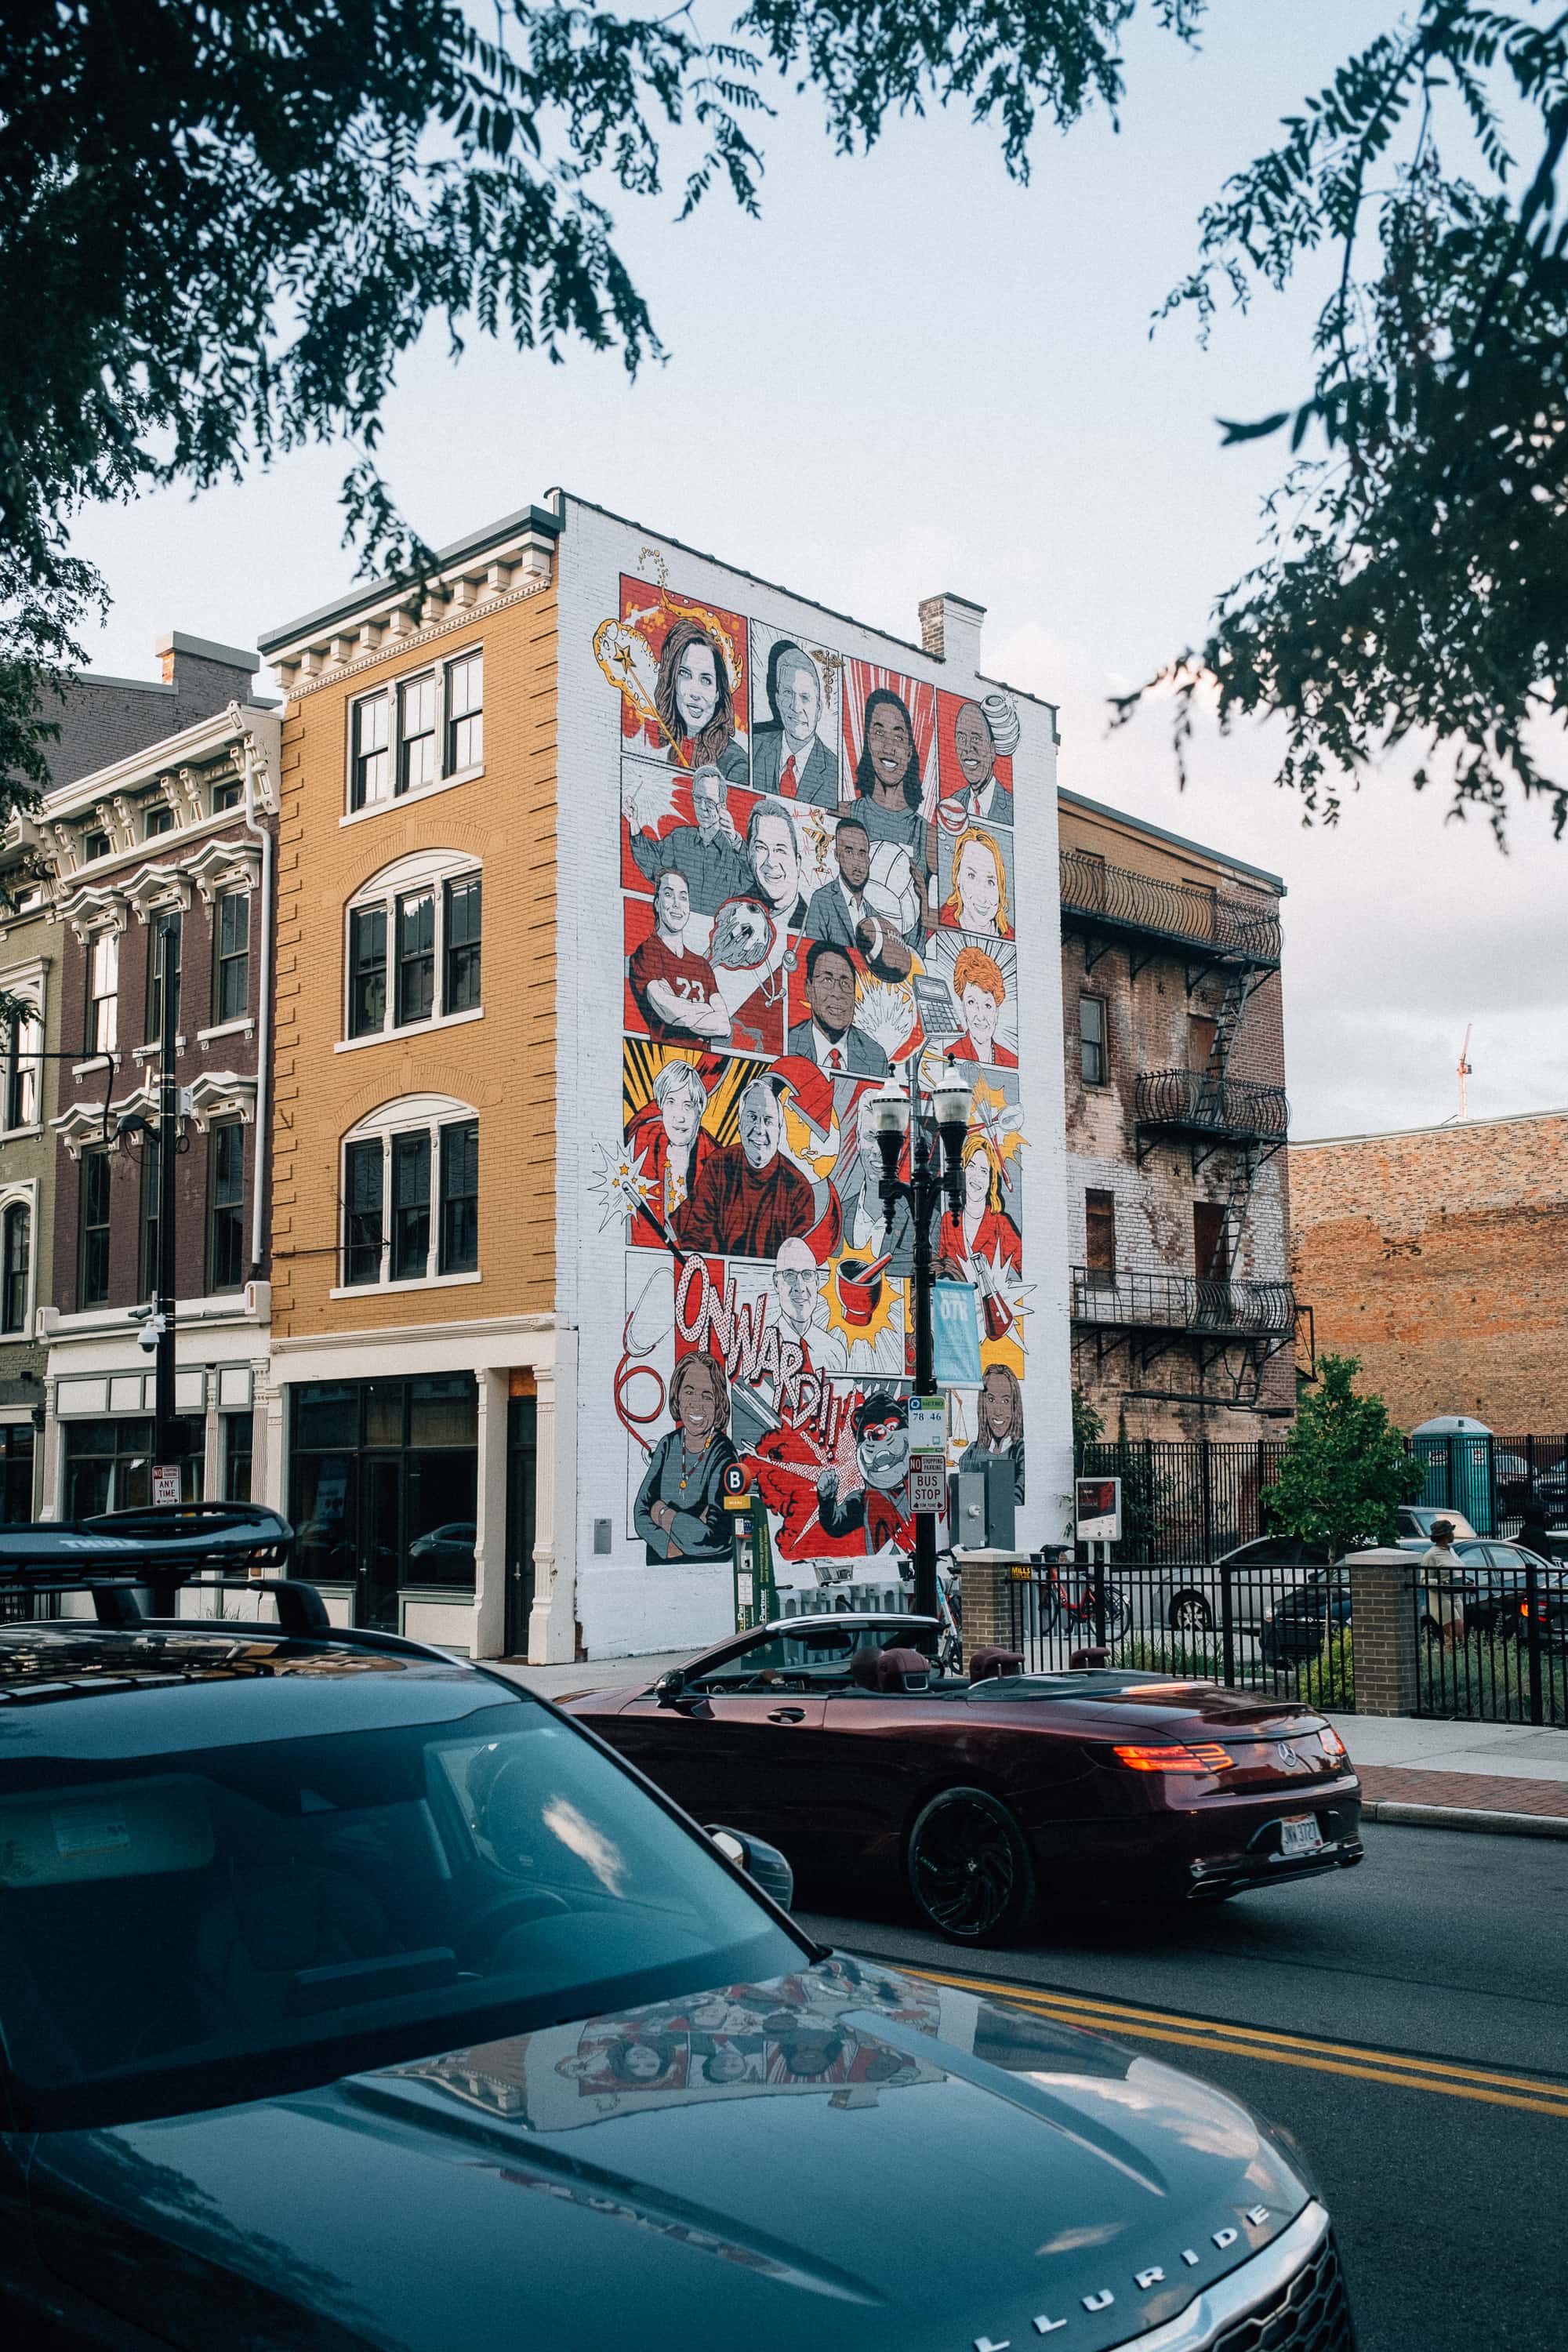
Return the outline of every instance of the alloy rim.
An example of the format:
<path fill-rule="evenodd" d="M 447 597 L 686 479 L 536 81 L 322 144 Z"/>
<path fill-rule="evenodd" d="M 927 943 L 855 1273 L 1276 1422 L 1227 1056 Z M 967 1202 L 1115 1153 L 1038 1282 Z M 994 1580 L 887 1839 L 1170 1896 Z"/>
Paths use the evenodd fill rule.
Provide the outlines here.
<path fill-rule="evenodd" d="M 1005 1916 L 1014 1898 L 1017 1875 L 1013 1843 L 1005 1824 L 987 1807 L 968 1799 L 953 1799 L 935 1811 L 920 1831 L 912 1860 L 916 1894 L 929 1918 L 944 1932 L 956 1937 L 975 1938 L 994 1930 Z"/>

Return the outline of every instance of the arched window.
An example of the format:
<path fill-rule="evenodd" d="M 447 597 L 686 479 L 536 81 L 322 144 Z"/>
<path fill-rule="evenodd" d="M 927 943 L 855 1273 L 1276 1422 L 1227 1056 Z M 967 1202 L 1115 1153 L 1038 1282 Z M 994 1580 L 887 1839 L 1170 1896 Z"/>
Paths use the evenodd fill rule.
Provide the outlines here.
<path fill-rule="evenodd" d="M 472 1108 L 451 1097 L 423 1094 L 383 1106 L 344 1137 L 342 1175 L 342 1286 L 348 1289 L 479 1278 L 479 1184 L 478 1118 Z"/>
<path fill-rule="evenodd" d="M 347 907 L 345 997 L 345 1034 L 350 1042 L 479 1016 L 480 1007 L 481 869 L 470 854 L 439 849 L 417 852 L 384 868 L 353 895 Z"/>
<path fill-rule="evenodd" d="M 31 1207 L 23 1202 L 14 1202 L 5 1208 L 0 1229 L 0 1330 L 9 1337 L 26 1332 L 29 1316 L 31 1273 Z"/>

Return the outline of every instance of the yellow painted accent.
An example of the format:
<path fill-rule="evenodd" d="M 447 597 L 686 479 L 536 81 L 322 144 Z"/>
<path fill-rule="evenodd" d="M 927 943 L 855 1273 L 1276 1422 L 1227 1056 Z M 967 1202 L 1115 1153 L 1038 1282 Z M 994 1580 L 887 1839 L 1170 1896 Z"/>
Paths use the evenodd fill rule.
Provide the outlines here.
<path fill-rule="evenodd" d="M 1006 1982 L 911 1968 L 909 1972 L 959 1989 L 988 1994 L 1025 2009 L 1109 2035 L 1157 2041 L 1323 2073 L 1568 2118 L 1568 2088 L 1529 2078 L 1285 2033 L 1184 2016 Z"/>

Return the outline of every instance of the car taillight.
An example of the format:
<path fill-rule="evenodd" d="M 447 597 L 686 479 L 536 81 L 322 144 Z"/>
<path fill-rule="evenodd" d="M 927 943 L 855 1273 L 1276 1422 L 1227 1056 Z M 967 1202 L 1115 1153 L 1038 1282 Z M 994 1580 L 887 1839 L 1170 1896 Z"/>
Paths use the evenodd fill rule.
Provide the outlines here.
<path fill-rule="evenodd" d="M 1130 1769 L 1145 1772 L 1191 1774 L 1215 1773 L 1228 1768 L 1232 1760 L 1226 1750 L 1216 1744 L 1170 1747 L 1117 1746 L 1113 1751 L 1118 1761 Z"/>
<path fill-rule="evenodd" d="M 1321 1748 L 1327 1757 L 1339 1761 L 1348 1760 L 1348 1750 L 1337 1733 L 1331 1727 L 1325 1726 L 1318 1735 Z"/>

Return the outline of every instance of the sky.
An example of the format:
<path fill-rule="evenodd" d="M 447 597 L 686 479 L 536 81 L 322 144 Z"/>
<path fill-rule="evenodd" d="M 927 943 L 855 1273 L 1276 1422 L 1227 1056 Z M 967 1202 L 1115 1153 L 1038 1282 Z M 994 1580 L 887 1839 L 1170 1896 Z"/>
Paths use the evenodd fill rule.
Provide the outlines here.
<path fill-rule="evenodd" d="M 1471 1118 L 1568 1105 L 1568 850 L 1538 808 L 1516 812 L 1507 851 L 1392 771 L 1369 777 L 1335 827 L 1304 826 L 1300 804 L 1273 785 L 1279 745 L 1267 726 L 1195 743 L 1181 791 L 1160 707 L 1111 733 L 1106 703 L 1199 636 L 1212 599 L 1256 558 L 1258 506 L 1282 460 L 1271 443 L 1222 451 L 1215 417 L 1261 415 L 1300 397 L 1310 379 L 1311 283 L 1222 321 L 1205 351 L 1182 319 L 1150 332 L 1151 313 L 1193 262 L 1200 208 L 1384 13 L 1359 0 L 1217 0 L 1197 55 L 1145 25 L 1132 37 L 1120 132 L 1102 117 L 1037 137 L 1030 185 L 1007 180 L 994 134 L 954 113 L 898 123 L 868 158 L 834 155 L 811 100 L 780 93 L 758 221 L 713 197 L 681 225 L 668 198 L 616 203 L 621 246 L 669 353 L 629 383 L 617 358 L 574 351 L 563 367 L 477 338 L 456 363 L 435 334 L 410 354 L 387 415 L 381 465 L 411 522 L 438 546 L 559 486 L 896 635 L 917 639 L 919 598 L 950 589 L 986 607 L 983 669 L 1059 705 L 1059 782 L 1273 871 L 1288 884 L 1284 977 L 1288 1083 L 1298 1139 L 1436 1123 L 1457 1114 L 1459 1044 L 1470 1025 Z M 347 453 L 311 450 L 196 499 L 169 493 L 85 517 L 75 544 L 104 571 L 115 603 L 89 655 L 95 669 L 153 677 L 154 638 L 172 627 L 239 646 L 341 593 L 353 574 L 335 499 Z"/>

